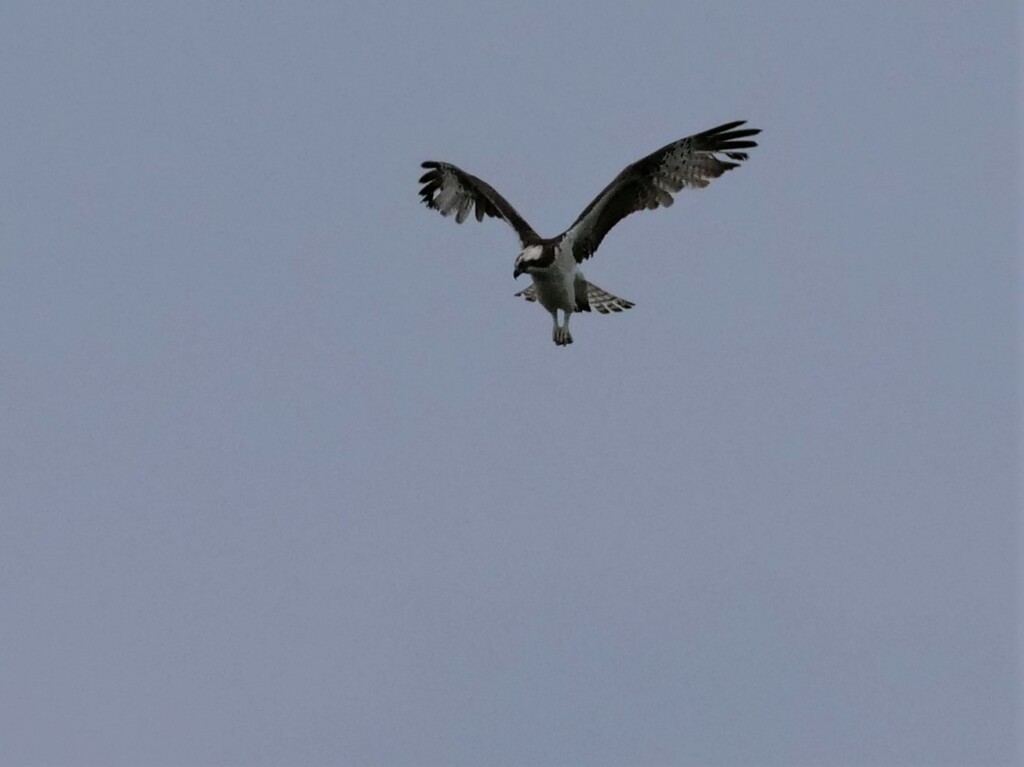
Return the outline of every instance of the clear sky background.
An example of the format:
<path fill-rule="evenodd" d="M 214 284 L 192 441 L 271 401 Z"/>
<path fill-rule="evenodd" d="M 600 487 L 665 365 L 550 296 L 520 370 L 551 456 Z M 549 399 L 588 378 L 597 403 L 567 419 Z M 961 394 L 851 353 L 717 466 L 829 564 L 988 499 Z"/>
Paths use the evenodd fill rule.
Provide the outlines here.
<path fill-rule="evenodd" d="M 1020 17 L 1014 2 L 402 3 L 4 3 L 0 24 L 0 765 L 1012 765 L 1020 757 L 1018 431 Z M 545 312 L 512 296 L 516 236 L 499 221 L 458 225 L 417 204 L 421 160 L 450 160 L 493 183 L 543 235 L 558 234 L 624 165 L 675 139 L 737 118 L 764 130 L 749 162 L 704 190 L 680 193 L 673 209 L 635 215 L 617 226 L 585 269 L 589 279 L 638 305 L 623 316 L 575 316 L 573 347 L 555 347 Z"/>

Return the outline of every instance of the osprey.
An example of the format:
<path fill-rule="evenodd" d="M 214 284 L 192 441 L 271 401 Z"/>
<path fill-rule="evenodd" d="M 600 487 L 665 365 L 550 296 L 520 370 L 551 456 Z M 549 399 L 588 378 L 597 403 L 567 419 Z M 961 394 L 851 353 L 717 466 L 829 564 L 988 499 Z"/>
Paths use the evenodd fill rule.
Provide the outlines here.
<path fill-rule="evenodd" d="M 674 194 L 685 187 L 702 187 L 749 158 L 743 150 L 758 145 L 749 139 L 761 130 L 741 127 L 746 121 L 734 121 L 679 140 L 628 166 L 589 204 L 567 230 L 553 239 L 541 238 L 508 201 L 484 181 L 448 163 L 434 162 L 421 163 L 429 171 L 420 178 L 422 202 L 446 216 L 453 214 L 460 225 L 473 210 L 479 222 L 486 216 L 503 219 L 516 230 L 522 247 L 514 266 L 514 278 L 528 273 L 533 285 L 514 295 L 539 303 L 553 316 L 553 341 L 561 347 L 572 343 L 568 320 L 573 312 L 596 310 L 601 313 L 620 312 L 635 305 L 631 302 L 608 293 L 585 279 L 578 265 L 593 255 L 608 232 L 622 219 L 635 211 L 671 206 Z M 559 324 L 558 311 L 562 310 L 564 321 Z"/>

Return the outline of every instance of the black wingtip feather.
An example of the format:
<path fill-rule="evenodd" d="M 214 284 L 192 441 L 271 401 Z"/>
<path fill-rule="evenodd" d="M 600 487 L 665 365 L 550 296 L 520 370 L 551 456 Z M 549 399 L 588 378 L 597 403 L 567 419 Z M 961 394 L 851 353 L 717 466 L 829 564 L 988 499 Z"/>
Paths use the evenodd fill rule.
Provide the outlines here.
<path fill-rule="evenodd" d="M 743 125 L 748 121 L 745 120 L 739 120 L 717 126 L 707 130 L 697 135 L 705 136 L 709 136 L 725 132 L 737 127 Z"/>
<path fill-rule="evenodd" d="M 762 130 L 753 128 L 739 128 L 747 123 L 742 120 L 724 124 L 706 131 L 695 136 L 698 141 L 698 145 L 703 144 L 704 151 L 722 152 L 727 154 L 735 150 L 755 148 L 758 144 L 748 138 L 758 135 Z M 745 153 L 735 152 L 735 154 L 743 154 L 742 160 L 747 159 Z M 735 156 L 731 159 L 740 159 Z"/>
<path fill-rule="evenodd" d="M 729 142 L 747 139 L 758 134 L 761 131 L 752 130 L 748 131 L 738 131 L 734 133 L 722 134 L 712 138 L 717 142 Z"/>
<path fill-rule="evenodd" d="M 725 141 L 718 141 L 714 142 L 714 146 L 719 150 L 740 149 L 757 147 L 757 143 L 752 141 L 734 141 L 729 140 Z"/>

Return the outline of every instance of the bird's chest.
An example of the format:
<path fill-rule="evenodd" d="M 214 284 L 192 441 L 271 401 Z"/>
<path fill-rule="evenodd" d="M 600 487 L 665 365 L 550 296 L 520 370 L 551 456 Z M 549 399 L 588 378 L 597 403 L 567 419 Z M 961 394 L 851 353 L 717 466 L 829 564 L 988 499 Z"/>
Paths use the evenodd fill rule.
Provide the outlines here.
<path fill-rule="evenodd" d="M 553 264 L 545 269 L 536 271 L 531 274 L 537 293 L 539 303 L 549 311 L 560 309 L 568 311 L 574 311 L 576 305 L 574 287 L 577 265 L 568 248 L 558 249 Z"/>

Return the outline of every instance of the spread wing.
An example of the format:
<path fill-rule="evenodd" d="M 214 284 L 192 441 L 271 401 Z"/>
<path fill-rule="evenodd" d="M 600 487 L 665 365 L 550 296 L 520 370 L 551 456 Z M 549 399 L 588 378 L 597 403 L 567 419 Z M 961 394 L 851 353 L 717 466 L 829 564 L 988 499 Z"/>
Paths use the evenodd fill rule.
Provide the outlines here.
<path fill-rule="evenodd" d="M 760 129 L 740 128 L 746 121 L 735 121 L 673 142 L 627 167 L 590 203 L 564 235 L 571 242 L 576 261 L 580 262 L 592 256 L 608 232 L 623 218 L 637 211 L 671 206 L 674 194 L 685 187 L 701 188 L 748 158 L 746 152 L 736 151 L 756 147 L 756 142 L 747 139 L 759 133 Z"/>
<path fill-rule="evenodd" d="M 445 216 L 455 213 L 456 221 L 461 224 L 475 207 L 475 217 L 479 222 L 486 216 L 503 219 L 515 229 L 523 246 L 537 242 L 541 239 L 510 203 L 484 181 L 450 164 L 437 162 L 424 162 L 421 167 L 429 169 L 420 179 L 423 186 L 419 193 L 427 206 L 438 211 Z"/>

